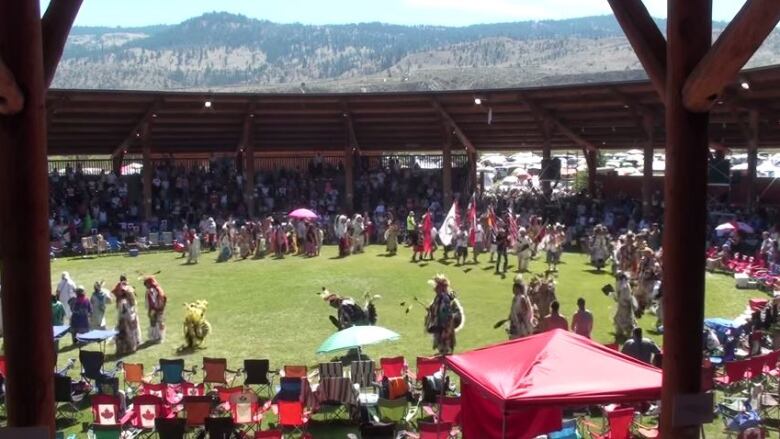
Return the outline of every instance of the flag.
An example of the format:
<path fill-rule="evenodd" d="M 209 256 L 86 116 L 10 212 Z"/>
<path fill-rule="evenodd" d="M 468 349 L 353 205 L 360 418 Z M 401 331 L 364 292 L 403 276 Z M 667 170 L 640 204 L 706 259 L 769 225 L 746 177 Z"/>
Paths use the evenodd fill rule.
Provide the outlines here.
<path fill-rule="evenodd" d="M 429 253 L 432 249 L 432 238 L 431 234 L 432 226 L 432 216 L 430 212 L 425 212 L 423 219 L 422 231 L 423 235 L 423 253 Z"/>
<path fill-rule="evenodd" d="M 514 214 L 511 205 L 508 210 L 508 214 L 509 218 L 508 222 L 509 228 L 509 233 L 510 239 L 512 246 L 517 241 L 518 227 L 515 215 Z"/>
<path fill-rule="evenodd" d="M 476 202 L 475 197 L 473 194 L 468 206 L 467 220 L 469 225 L 469 245 L 473 247 L 476 243 L 476 231 L 477 221 Z"/>
<path fill-rule="evenodd" d="M 488 207 L 487 221 L 488 227 L 492 230 L 496 228 L 496 224 L 497 224 L 496 218 L 493 206 L 492 205 Z"/>
<path fill-rule="evenodd" d="M 439 238 L 444 246 L 449 246 L 457 229 L 460 227 L 459 220 L 460 220 L 458 212 L 457 201 L 454 201 L 448 213 L 443 222 L 439 232 Z"/>

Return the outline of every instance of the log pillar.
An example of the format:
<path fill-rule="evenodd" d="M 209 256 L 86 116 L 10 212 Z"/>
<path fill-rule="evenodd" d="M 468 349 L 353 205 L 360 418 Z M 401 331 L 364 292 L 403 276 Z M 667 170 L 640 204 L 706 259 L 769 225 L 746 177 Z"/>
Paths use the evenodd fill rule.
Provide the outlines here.
<path fill-rule="evenodd" d="M 467 151 L 468 169 L 468 182 L 471 189 L 472 193 L 475 193 L 479 187 L 479 183 L 477 175 L 477 155 L 475 151 Z"/>
<path fill-rule="evenodd" d="M 350 138 L 349 127 L 345 123 L 345 139 L 344 160 L 343 165 L 344 169 L 345 187 L 344 207 L 347 214 L 351 214 L 354 209 L 354 155 L 353 146 Z"/>
<path fill-rule="evenodd" d="M 542 170 L 543 174 L 549 173 L 549 169 L 545 169 L 550 166 L 550 161 L 552 157 L 551 153 L 552 131 L 552 124 L 546 119 L 542 122 L 543 132 L 543 142 L 542 155 L 543 161 Z M 552 190 L 550 180 L 545 178 L 541 183 L 542 191 L 545 197 L 550 197 Z"/>
<path fill-rule="evenodd" d="M 253 217 L 255 210 L 255 199 L 254 195 L 255 183 L 255 154 L 253 122 L 255 116 L 251 112 L 245 120 L 244 129 L 242 136 L 243 143 L 241 146 L 242 150 L 241 154 L 243 162 L 243 168 L 242 166 L 244 184 L 243 185 L 243 193 L 245 205 L 247 209 L 247 214 L 250 218 Z"/>
<path fill-rule="evenodd" d="M 123 152 L 121 153 L 116 155 L 112 157 L 112 169 L 114 173 L 117 177 L 121 177 L 122 173 L 122 169 L 124 157 L 124 153 Z"/>
<path fill-rule="evenodd" d="M 675 424 L 675 418 L 680 418 L 684 408 L 677 406 L 681 396 L 700 393 L 701 387 L 701 338 L 704 314 L 705 262 L 702 256 L 705 248 L 708 150 L 708 129 L 709 113 L 692 113 L 683 104 L 683 87 L 686 80 L 711 46 L 712 0 L 669 0 L 667 28 L 666 155 L 665 188 L 665 208 L 663 242 L 664 331 L 663 342 L 664 351 L 661 426 L 661 437 L 679 439 L 698 438 L 700 426 Z"/>
<path fill-rule="evenodd" d="M 642 201 L 642 211 L 644 219 L 649 219 L 652 213 L 653 177 L 654 134 L 654 117 L 648 114 L 644 116 L 642 121 L 644 130 L 647 136 L 646 142 L 644 146 L 643 157 Z"/>
<path fill-rule="evenodd" d="M 143 210 L 143 218 L 147 220 L 152 217 L 152 182 L 155 170 L 151 158 L 151 154 L 150 127 L 147 122 L 142 128 L 140 133 L 142 145 L 142 157 L 143 171 L 142 178 Z"/>
<path fill-rule="evenodd" d="M 588 193 L 594 200 L 597 196 L 596 184 L 597 168 L 597 151 L 593 150 L 584 151 L 586 160 L 588 176 Z"/>
<path fill-rule="evenodd" d="M 747 164 L 748 164 L 746 184 L 747 184 L 747 200 L 746 204 L 749 209 L 753 208 L 756 202 L 756 171 L 758 158 L 759 126 L 759 114 L 757 110 L 751 110 L 749 114 L 749 132 L 750 138 L 748 139 Z"/>
<path fill-rule="evenodd" d="M 445 126 L 443 133 L 442 160 L 442 184 L 443 206 L 445 208 L 451 204 L 453 199 L 452 182 L 452 158 L 451 151 L 453 136 L 452 131 L 449 127 Z"/>
<path fill-rule="evenodd" d="M 45 87 L 42 47 L 41 15 L 38 1 L 17 1 L 0 1 L 0 56 L 14 77 L 25 99 L 20 113 L 0 117 L 0 175 L 2 179 L 0 200 L 2 264 L 2 305 L 4 340 L 4 353 L 7 363 L 6 396 L 8 427 L 47 426 L 53 438 L 55 432 L 53 371 L 55 364 L 54 348 L 51 329 L 51 284 L 49 254 L 47 144 Z"/>

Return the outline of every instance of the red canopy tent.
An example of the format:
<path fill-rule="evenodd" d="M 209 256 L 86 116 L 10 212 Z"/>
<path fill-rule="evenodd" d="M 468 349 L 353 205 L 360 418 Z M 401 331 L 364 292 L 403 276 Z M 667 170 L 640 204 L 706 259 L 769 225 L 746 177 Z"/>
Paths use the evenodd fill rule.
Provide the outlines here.
<path fill-rule="evenodd" d="M 624 403 L 660 399 L 662 376 L 661 370 L 636 360 L 588 339 L 563 330 L 555 330 L 459 354 L 446 357 L 446 366 L 461 376 L 463 439 L 477 438 L 484 439 L 528 438 L 560 429 L 562 407 L 602 403 Z"/>

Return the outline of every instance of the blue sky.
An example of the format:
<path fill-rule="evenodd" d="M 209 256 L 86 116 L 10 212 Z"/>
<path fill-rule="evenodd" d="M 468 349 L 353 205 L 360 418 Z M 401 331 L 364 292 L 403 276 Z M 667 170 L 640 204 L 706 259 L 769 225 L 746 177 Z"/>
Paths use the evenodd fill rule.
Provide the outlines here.
<path fill-rule="evenodd" d="M 398 24 L 429 24 L 455 26 L 486 23 L 541 19 L 555 19 L 607 14 L 611 12 L 606 0 L 365 0 L 127 0 L 85 0 L 75 24 L 85 26 L 135 26 L 178 23 L 186 19 L 216 10 L 243 14 L 250 17 L 284 23 L 299 22 L 310 24 L 331 24 L 376 21 Z M 718 20 L 729 20 L 743 4 L 744 0 L 713 0 L 714 18 Z M 655 17 L 666 17 L 666 0 L 644 0 L 648 8 Z M 41 0 L 42 10 L 50 0 Z"/>

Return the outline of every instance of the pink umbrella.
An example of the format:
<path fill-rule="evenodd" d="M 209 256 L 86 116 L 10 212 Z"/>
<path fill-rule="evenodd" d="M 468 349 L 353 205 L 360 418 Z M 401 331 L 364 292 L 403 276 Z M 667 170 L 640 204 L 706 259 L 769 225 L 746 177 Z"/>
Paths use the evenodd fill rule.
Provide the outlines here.
<path fill-rule="evenodd" d="M 318 215 L 312 211 L 304 208 L 300 208 L 293 211 L 288 214 L 289 218 L 306 220 L 308 219 L 313 220 L 318 218 Z"/>

